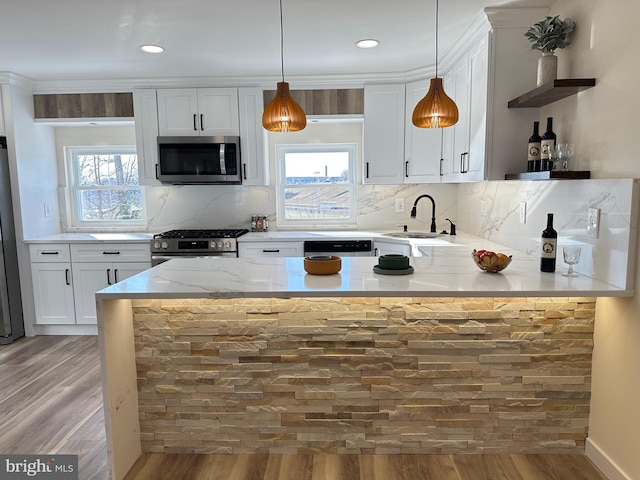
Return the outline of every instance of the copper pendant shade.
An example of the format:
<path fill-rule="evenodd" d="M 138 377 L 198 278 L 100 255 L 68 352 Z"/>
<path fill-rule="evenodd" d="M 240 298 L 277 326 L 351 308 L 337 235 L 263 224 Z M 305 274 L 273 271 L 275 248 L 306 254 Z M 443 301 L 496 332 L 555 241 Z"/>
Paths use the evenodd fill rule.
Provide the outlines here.
<path fill-rule="evenodd" d="M 412 121 L 415 126 L 421 128 L 439 128 L 448 127 L 457 123 L 459 114 L 458 109 L 454 101 L 446 95 L 443 87 L 442 78 L 437 77 L 430 80 L 430 88 L 426 95 L 416 106 L 412 115 Z"/>
<path fill-rule="evenodd" d="M 430 79 L 430 85 L 429 90 L 426 95 L 416 106 L 412 115 L 412 121 L 415 126 L 421 128 L 440 128 L 452 126 L 457 123 L 459 114 L 458 109 L 454 101 L 445 93 L 442 81 L 442 78 L 438 77 L 438 11 L 439 9 L 438 0 L 436 0 L 435 48 L 436 52 L 435 71 L 435 78 Z"/>
<path fill-rule="evenodd" d="M 277 82 L 277 90 L 273 99 L 265 108 L 262 117 L 262 125 L 267 130 L 277 132 L 293 132 L 303 130 L 306 126 L 306 117 L 305 113 L 299 104 L 291 97 L 288 82 Z"/>
<path fill-rule="evenodd" d="M 276 132 L 293 132 L 303 130 L 306 126 L 306 115 L 302 108 L 291 96 L 288 83 L 284 81 L 283 27 L 282 4 L 282 0 L 279 0 L 280 12 L 281 65 L 282 81 L 277 83 L 277 91 L 272 101 L 264 108 L 262 119 L 262 125 L 266 130 Z"/>

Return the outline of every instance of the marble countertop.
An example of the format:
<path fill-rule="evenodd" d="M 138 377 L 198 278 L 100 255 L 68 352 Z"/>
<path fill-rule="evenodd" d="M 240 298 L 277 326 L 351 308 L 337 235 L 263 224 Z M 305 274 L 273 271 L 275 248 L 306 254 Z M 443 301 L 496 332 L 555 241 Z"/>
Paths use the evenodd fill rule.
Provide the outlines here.
<path fill-rule="evenodd" d="M 146 233 L 130 233 L 108 232 L 102 233 L 62 233 L 49 235 L 32 239 L 25 239 L 24 242 L 29 244 L 44 243 L 76 243 L 99 242 L 115 242 L 138 243 L 148 243 L 152 238 L 154 234 Z"/>
<path fill-rule="evenodd" d="M 402 296 L 477 297 L 498 296 L 511 297 L 544 296 L 565 297 L 588 296 L 634 296 L 632 292 L 583 275 L 570 279 L 561 275 L 567 269 L 559 258 L 556 273 L 540 273 L 538 258 L 471 236 L 461 235 L 455 243 L 440 239 L 432 239 L 441 243 L 431 244 L 423 239 L 411 240 L 424 256 L 409 259 L 415 273 L 407 275 L 382 275 L 372 272 L 379 260 L 375 257 L 342 257 L 342 270 L 338 274 L 321 276 L 307 274 L 303 269 L 303 257 L 287 258 L 244 258 L 210 257 L 173 259 L 98 292 L 98 298 L 195 298 L 284 297 L 363 296 Z M 474 263 L 470 253 L 475 248 L 490 249 L 512 255 L 513 260 L 507 269 L 497 274 L 482 272 Z"/>

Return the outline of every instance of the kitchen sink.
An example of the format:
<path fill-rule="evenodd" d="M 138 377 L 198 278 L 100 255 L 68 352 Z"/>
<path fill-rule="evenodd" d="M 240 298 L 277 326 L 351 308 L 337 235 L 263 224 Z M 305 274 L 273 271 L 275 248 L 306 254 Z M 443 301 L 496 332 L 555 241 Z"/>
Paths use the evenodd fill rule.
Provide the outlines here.
<path fill-rule="evenodd" d="M 432 238 L 437 238 L 446 235 L 441 233 L 419 232 L 398 232 L 394 233 L 387 233 L 382 236 L 388 236 L 398 238 L 413 238 L 417 239 Z"/>

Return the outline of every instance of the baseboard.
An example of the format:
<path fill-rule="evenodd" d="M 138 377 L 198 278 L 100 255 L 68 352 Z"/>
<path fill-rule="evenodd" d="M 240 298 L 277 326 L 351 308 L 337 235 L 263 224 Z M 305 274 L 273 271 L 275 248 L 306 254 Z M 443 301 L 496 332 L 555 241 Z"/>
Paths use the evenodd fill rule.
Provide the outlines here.
<path fill-rule="evenodd" d="M 34 334 L 37 335 L 97 335 L 97 325 L 34 325 Z"/>
<path fill-rule="evenodd" d="M 615 464 L 612 459 L 589 438 L 586 439 L 585 452 L 586 456 L 596 465 L 609 480 L 633 480 L 628 476 Z"/>

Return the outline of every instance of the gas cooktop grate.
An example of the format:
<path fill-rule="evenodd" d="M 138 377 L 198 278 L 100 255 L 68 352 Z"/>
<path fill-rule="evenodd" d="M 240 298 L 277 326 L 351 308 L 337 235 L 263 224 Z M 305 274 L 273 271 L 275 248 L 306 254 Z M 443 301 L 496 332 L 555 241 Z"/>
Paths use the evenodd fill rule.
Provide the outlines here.
<path fill-rule="evenodd" d="M 225 238 L 236 238 L 249 232 L 247 229 L 185 229 L 183 230 L 173 230 L 154 235 L 153 239 L 202 239 Z"/>

